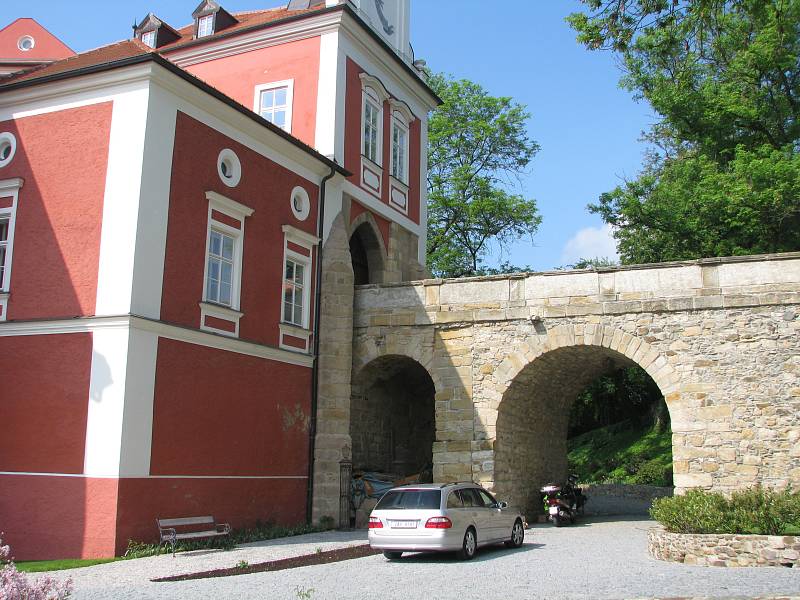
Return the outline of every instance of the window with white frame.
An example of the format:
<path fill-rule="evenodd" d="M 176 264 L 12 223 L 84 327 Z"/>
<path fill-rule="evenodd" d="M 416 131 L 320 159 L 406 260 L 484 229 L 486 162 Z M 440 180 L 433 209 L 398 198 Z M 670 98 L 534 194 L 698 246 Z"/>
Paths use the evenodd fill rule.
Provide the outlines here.
<path fill-rule="evenodd" d="M 292 120 L 293 90 L 293 80 L 274 82 L 256 86 L 254 104 L 254 110 L 266 120 L 290 133 Z"/>
<path fill-rule="evenodd" d="M 208 246 L 206 294 L 206 301 L 227 306 L 232 306 L 232 292 L 233 286 L 235 250 L 238 236 L 231 235 L 212 226 L 209 237 Z"/>
<path fill-rule="evenodd" d="M 392 120 L 392 146 L 391 175 L 403 183 L 407 183 L 408 177 L 408 127 L 395 115 Z"/>
<path fill-rule="evenodd" d="M 200 303 L 200 329 L 214 333 L 236 337 L 239 335 L 239 322 L 243 314 L 240 310 L 240 299 L 243 274 L 243 263 L 245 219 L 253 214 L 254 210 L 218 193 L 209 191 L 205 193 L 208 201 L 208 212 L 207 239 L 202 299 Z"/>
<path fill-rule="evenodd" d="M 319 243 L 319 238 L 288 224 L 282 227 L 284 234 L 284 251 L 282 281 L 281 314 L 281 335 L 287 334 L 295 338 L 308 339 L 310 324 L 312 261 L 314 249 Z M 297 350 L 296 346 L 287 349 Z"/>
<path fill-rule="evenodd" d="M 307 259 L 301 258 L 297 255 L 292 254 L 286 257 L 285 262 L 283 289 L 283 321 L 299 327 L 305 327 L 305 308 L 307 304 L 305 297 L 307 289 L 306 279 L 307 271 Z"/>
<path fill-rule="evenodd" d="M 379 165 L 381 156 L 381 135 L 382 111 L 380 99 L 375 91 L 367 86 L 364 90 L 363 98 L 362 149 L 362 154 L 372 162 Z"/>
<path fill-rule="evenodd" d="M 141 34 L 141 42 L 151 48 L 155 48 L 156 42 L 156 30 L 150 30 L 152 31 L 145 32 Z"/>
<path fill-rule="evenodd" d="M 19 192 L 23 185 L 23 181 L 20 177 L 6 180 L 0 181 L 0 321 L 5 321 L 7 317 L 7 308 L 9 296 L 13 255 L 15 223 Z"/>
<path fill-rule="evenodd" d="M 197 28 L 197 38 L 207 37 L 213 34 L 214 14 L 203 16 L 198 19 Z"/>
<path fill-rule="evenodd" d="M 8 270 L 7 263 L 9 256 L 8 248 L 9 244 L 10 220 L 10 215 L 0 215 L 0 291 L 9 289 L 6 280 L 6 274 Z"/>

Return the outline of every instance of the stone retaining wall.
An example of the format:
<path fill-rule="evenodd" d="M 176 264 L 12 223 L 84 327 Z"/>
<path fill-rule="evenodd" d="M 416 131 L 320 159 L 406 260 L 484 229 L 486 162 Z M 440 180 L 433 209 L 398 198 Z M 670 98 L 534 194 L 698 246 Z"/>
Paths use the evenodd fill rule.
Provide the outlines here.
<path fill-rule="evenodd" d="M 647 515 L 654 499 L 673 495 L 673 488 L 644 485 L 604 484 L 589 484 L 581 486 L 585 495 L 589 498 L 584 511 L 588 515 Z"/>
<path fill-rule="evenodd" d="M 648 551 L 653 557 L 661 560 L 679 562 L 689 565 L 742 567 L 765 566 L 778 566 L 793 567 L 800 564 L 800 537 L 792 536 L 740 535 L 716 534 L 681 534 L 669 532 L 659 526 L 648 530 Z"/>

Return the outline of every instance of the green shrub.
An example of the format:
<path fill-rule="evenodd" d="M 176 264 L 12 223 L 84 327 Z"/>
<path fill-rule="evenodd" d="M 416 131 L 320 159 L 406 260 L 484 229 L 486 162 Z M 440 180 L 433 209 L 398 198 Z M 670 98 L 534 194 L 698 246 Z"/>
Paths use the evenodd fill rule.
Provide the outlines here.
<path fill-rule="evenodd" d="M 800 494 L 789 489 L 775 490 L 759 487 L 733 493 L 729 499 L 719 493 L 703 491 L 699 489 L 689 490 L 685 495 L 658 499 L 654 501 L 649 514 L 669 531 L 679 533 L 755 534 L 772 535 L 780 535 L 795 530 L 800 523 Z"/>
<path fill-rule="evenodd" d="M 642 485 L 649 485 L 666 487 L 672 485 L 672 465 L 665 466 L 660 460 L 651 460 L 641 465 L 631 478 L 631 483 Z"/>

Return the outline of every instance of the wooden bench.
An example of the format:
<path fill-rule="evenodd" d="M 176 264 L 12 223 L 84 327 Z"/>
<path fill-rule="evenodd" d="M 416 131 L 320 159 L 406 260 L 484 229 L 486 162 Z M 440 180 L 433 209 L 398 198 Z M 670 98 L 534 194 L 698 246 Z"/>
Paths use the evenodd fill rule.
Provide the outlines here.
<path fill-rule="evenodd" d="M 231 531 L 230 525 L 226 523 L 217 523 L 213 516 L 203 516 L 199 517 L 172 518 L 166 519 L 157 519 L 157 525 L 159 529 L 160 539 L 159 545 L 163 543 L 171 544 L 173 556 L 175 555 L 175 545 L 178 540 L 186 540 L 225 536 L 229 535 Z M 205 525 L 210 527 L 203 529 L 194 529 L 186 531 L 178 531 L 178 528 L 194 528 Z"/>

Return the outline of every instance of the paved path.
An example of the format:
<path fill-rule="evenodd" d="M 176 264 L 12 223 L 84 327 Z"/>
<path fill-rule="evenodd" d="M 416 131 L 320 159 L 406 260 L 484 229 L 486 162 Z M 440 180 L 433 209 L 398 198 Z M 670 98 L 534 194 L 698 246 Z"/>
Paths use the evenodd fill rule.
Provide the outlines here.
<path fill-rule="evenodd" d="M 325 599 L 475 599 L 600 598 L 607 599 L 704 597 L 709 598 L 800 597 L 800 570 L 781 568 L 739 568 L 693 567 L 653 560 L 646 553 L 646 531 L 651 525 L 650 521 L 595 518 L 571 527 L 557 529 L 549 525 L 538 525 L 527 532 L 525 544 L 519 550 L 482 549 L 474 561 L 460 562 L 447 555 L 409 555 L 391 563 L 379 555 L 332 564 L 298 568 L 279 572 L 172 583 L 150 583 L 150 577 L 196 570 L 235 566 L 240 559 L 254 563 L 365 542 L 366 532 L 336 532 L 303 536 L 250 545 L 230 552 L 207 552 L 124 561 L 53 574 L 63 579 L 69 573 L 75 581 L 75 599 L 115 598 L 210 599 L 240 598 L 293 600 L 298 598 Z M 301 592 L 313 589 L 309 596 Z"/>

